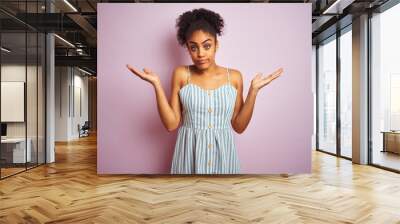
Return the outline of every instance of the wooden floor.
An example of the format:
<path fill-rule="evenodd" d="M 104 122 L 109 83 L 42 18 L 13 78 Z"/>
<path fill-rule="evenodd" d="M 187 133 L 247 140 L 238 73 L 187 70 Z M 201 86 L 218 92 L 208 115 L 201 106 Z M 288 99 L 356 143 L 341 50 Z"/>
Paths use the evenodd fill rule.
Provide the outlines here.
<path fill-rule="evenodd" d="M 25 167 L 21 168 L 17 167 L 19 168 L 1 168 L 1 177 L 3 178 L 17 173 L 25 171 L 26 169 Z"/>
<path fill-rule="evenodd" d="M 319 152 L 313 152 L 313 174 L 293 175 L 237 175 L 228 177 L 214 176 L 139 176 L 129 175 L 97 176 L 96 171 L 96 138 L 90 137 L 79 141 L 56 145 L 56 163 L 39 167 L 0 181 L 0 223 L 212 223 L 366 223 L 377 224 L 400 223 L 400 175 L 370 166 L 353 165 L 350 161 L 338 158 Z"/>

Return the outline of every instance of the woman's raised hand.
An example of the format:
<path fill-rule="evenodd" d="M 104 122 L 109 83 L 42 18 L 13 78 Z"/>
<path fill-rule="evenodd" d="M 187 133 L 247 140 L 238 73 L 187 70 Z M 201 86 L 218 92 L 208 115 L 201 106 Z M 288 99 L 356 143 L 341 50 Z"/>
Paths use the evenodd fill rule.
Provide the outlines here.
<path fill-rule="evenodd" d="M 258 73 L 253 79 L 251 83 L 251 87 L 253 91 L 258 92 L 261 88 L 265 86 L 275 79 L 279 77 L 283 72 L 283 68 L 279 68 L 279 69 L 270 74 L 270 75 L 263 77 L 261 73 Z"/>
<path fill-rule="evenodd" d="M 145 68 L 144 67 L 143 72 L 140 71 L 136 69 L 128 64 L 127 63 L 127 68 L 134 74 L 143 80 L 147 81 L 153 85 L 159 84 L 160 82 L 159 76 L 155 73 L 150 70 L 151 69 Z"/>

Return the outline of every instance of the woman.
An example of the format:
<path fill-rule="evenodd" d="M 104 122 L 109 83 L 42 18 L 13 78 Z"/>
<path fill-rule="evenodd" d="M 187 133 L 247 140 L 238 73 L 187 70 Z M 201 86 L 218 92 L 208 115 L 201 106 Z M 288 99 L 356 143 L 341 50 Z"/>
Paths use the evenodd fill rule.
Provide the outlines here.
<path fill-rule="evenodd" d="M 223 67 L 215 63 L 215 56 L 218 46 L 217 35 L 221 35 L 224 22 L 220 15 L 212 11 L 202 8 L 188 11 L 179 16 L 176 25 L 178 29 L 177 38 L 179 43 L 187 48 L 194 65 L 180 66 L 174 69 L 172 80 L 172 90 L 170 103 L 167 99 L 158 75 L 146 68 L 142 72 L 129 65 L 126 66 L 132 73 L 152 84 L 155 90 L 158 109 L 159 114 L 164 125 L 169 132 L 179 128 L 171 168 L 171 174 L 236 174 L 240 172 L 240 166 L 234 142 L 232 129 L 238 133 L 242 133 L 248 125 L 251 119 L 257 94 L 260 89 L 282 74 L 283 68 L 279 69 L 267 77 L 257 74 L 251 83 L 245 102 L 243 102 L 243 82 L 241 73 L 237 70 Z"/>

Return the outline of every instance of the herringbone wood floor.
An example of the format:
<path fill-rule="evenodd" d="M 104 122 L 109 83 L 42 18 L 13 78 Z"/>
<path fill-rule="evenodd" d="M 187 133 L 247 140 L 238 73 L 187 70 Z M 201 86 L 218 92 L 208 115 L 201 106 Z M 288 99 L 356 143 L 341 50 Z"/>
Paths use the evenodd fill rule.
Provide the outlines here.
<path fill-rule="evenodd" d="M 373 224 L 384 223 L 400 223 L 400 175 L 372 167 L 355 165 L 348 161 L 318 152 L 313 152 L 313 174 L 293 175 L 237 175 L 228 177 L 216 176 L 188 176 L 184 177 L 168 176 L 139 176 L 129 175 L 97 176 L 96 171 L 96 137 L 90 137 L 73 142 L 56 145 L 56 163 L 36 168 L 4 180 L 0 181 L 0 223 L 214 223 L 369 223 Z"/>

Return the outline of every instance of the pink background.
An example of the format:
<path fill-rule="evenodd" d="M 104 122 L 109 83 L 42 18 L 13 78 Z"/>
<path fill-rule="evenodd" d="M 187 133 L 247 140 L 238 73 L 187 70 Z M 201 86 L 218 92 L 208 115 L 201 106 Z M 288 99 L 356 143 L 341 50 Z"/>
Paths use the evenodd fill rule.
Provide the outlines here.
<path fill-rule="evenodd" d="M 246 97 L 249 85 L 256 72 L 270 73 L 279 67 L 284 67 L 284 75 L 259 91 L 251 123 L 243 134 L 234 133 L 241 166 L 241 174 L 297 173 L 311 173 L 311 139 L 313 128 L 313 101 L 311 89 L 311 3 L 283 4 L 254 3 L 172 4 L 142 3 L 128 4 L 100 3 L 98 9 L 98 174 L 169 174 L 177 131 L 170 133 L 162 125 L 157 109 L 154 90 L 150 84 L 132 75 L 124 66 L 128 63 L 140 69 L 148 66 L 160 76 L 168 97 L 170 99 L 170 82 L 173 69 L 179 65 L 192 63 L 188 52 L 177 44 L 175 22 L 179 15 L 188 10 L 203 7 L 219 13 L 225 20 L 224 34 L 219 38 L 220 46 L 216 56 L 216 64 L 237 69 L 244 75 L 244 98 Z"/>

